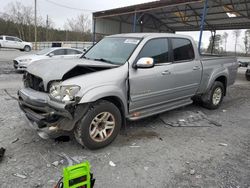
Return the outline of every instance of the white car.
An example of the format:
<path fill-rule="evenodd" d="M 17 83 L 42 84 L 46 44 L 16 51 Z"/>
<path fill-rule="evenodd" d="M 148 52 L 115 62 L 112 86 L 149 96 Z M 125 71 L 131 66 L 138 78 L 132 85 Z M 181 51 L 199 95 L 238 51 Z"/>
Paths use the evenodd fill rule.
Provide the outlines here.
<path fill-rule="evenodd" d="M 1 35 L 0 38 L 0 48 L 5 48 L 18 49 L 22 51 L 27 51 L 25 52 L 31 51 L 32 47 L 32 43 L 23 41 L 20 39 L 16 37 L 10 36 Z"/>
<path fill-rule="evenodd" d="M 13 60 L 14 64 L 14 68 L 17 70 L 22 71 L 26 70 L 27 66 L 34 62 L 39 60 L 52 59 L 67 59 L 80 58 L 84 52 L 78 49 L 70 48 L 59 47 L 55 47 L 53 48 L 47 48 L 40 51 L 35 54 L 26 55 L 18 57 L 17 58 Z"/>

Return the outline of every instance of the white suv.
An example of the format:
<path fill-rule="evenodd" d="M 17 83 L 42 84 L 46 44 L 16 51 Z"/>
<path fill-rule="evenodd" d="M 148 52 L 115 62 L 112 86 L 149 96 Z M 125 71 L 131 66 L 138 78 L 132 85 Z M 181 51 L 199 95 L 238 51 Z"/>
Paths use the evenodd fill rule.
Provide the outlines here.
<path fill-rule="evenodd" d="M 0 38 L 0 48 L 7 48 L 18 49 L 22 51 L 27 51 L 25 52 L 31 51 L 32 47 L 32 43 L 23 41 L 20 39 L 16 37 L 10 36 L 1 35 Z"/>

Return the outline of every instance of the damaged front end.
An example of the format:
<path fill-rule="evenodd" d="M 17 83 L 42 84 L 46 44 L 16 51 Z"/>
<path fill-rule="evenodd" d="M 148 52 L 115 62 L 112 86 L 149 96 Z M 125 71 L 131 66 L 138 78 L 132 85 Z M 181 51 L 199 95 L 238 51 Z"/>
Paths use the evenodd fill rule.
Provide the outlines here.
<path fill-rule="evenodd" d="M 49 93 L 44 92 L 35 90 L 29 87 L 24 88 L 18 91 L 18 99 L 21 110 L 23 111 L 31 126 L 38 131 L 38 134 L 43 138 L 54 138 L 63 134 L 64 134 L 73 129 L 77 121 L 84 115 L 88 108 L 88 104 L 82 105 L 78 105 L 79 100 L 64 102 L 56 101 L 51 98 Z"/>

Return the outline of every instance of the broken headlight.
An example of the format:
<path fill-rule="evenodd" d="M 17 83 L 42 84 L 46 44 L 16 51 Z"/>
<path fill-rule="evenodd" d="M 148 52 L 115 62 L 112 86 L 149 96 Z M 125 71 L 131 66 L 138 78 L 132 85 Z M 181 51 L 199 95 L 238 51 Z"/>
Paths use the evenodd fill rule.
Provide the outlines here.
<path fill-rule="evenodd" d="M 50 89 L 50 96 L 56 99 L 57 100 L 65 102 L 70 101 L 74 101 L 75 97 L 75 95 L 79 92 L 80 88 L 80 86 L 74 85 L 61 85 L 61 83 L 59 82 L 54 82 L 56 83 L 52 83 Z"/>

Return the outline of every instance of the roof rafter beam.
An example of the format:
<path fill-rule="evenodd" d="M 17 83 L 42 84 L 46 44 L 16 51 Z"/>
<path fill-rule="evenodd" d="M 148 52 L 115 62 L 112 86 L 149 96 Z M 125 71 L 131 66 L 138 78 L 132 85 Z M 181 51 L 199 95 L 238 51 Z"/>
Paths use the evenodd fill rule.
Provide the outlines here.
<path fill-rule="evenodd" d="M 147 15 L 151 16 L 151 18 L 155 20 L 160 23 L 160 24 L 165 26 L 169 31 L 174 32 L 176 31 L 170 27 L 165 23 L 161 20 L 157 18 L 157 17 L 152 14 L 147 13 Z"/>
<path fill-rule="evenodd" d="M 221 4 L 217 3 L 217 6 L 213 6 L 212 8 L 218 8 L 222 6 Z M 201 8 L 192 8 L 197 11 L 199 10 L 199 11 L 203 9 L 203 7 L 199 7 Z M 244 2 L 245 3 L 240 2 L 236 3 L 239 5 L 243 5 L 246 3 Z M 159 15 L 164 14 L 161 12 L 155 14 Z M 171 13 L 172 11 L 173 10 L 165 12 L 166 13 Z M 228 4 L 222 4 L 225 6 L 231 5 L 227 3 Z M 180 9 L 180 11 L 185 11 L 181 9 Z M 241 9 L 240 11 L 242 11 Z M 232 11 L 233 13 L 233 10 Z"/>
<path fill-rule="evenodd" d="M 220 0 L 220 2 L 219 2 L 216 0 L 211 0 L 221 6 L 226 6 L 228 10 L 229 9 L 231 11 L 236 13 L 242 16 L 243 17 L 250 19 L 250 17 L 240 12 L 234 8 L 232 8 L 222 3 L 222 1 Z M 233 4 L 232 6 L 234 7 Z"/>
<path fill-rule="evenodd" d="M 177 17 L 173 18 L 169 17 L 168 14 L 163 13 L 164 15 L 164 19 L 170 20 L 176 23 L 176 22 L 180 22 L 174 18 L 178 18 Z M 184 23 L 182 23 L 189 26 L 194 27 L 194 25 L 190 24 L 186 22 Z M 159 18 L 157 18 L 160 20 L 163 20 Z M 172 12 L 171 11 L 171 13 L 172 13 Z M 166 22 L 166 24 L 167 24 L 167 23 Z"/>
<path fill-rule="evenodd" d="M 197 10 L 195 10 L 189 5 L 187 5 L 189 8 L 190 9 L 194 12 L 194 14 L 200 18 L 201 20 L 202 18 L 198 12 L 195 11 Z M 211 28 L 211 30 L 215 30 L 214 29 L 212 26 L 212 25 L 209 24 L 206 20 L 205 18 L 205 22 L 207 26 Z"/>
<path fill-rule="evenodd" d="M 250 17 L 250 10 L 248 8 L 248 4 L 247 0 L 245 0 L 245 4 L 247 13 L 247 16 Z"/>

